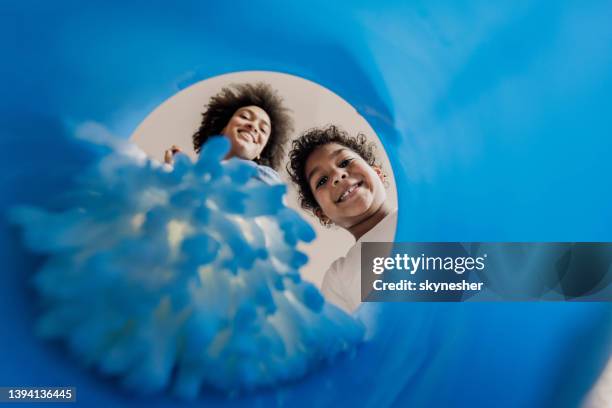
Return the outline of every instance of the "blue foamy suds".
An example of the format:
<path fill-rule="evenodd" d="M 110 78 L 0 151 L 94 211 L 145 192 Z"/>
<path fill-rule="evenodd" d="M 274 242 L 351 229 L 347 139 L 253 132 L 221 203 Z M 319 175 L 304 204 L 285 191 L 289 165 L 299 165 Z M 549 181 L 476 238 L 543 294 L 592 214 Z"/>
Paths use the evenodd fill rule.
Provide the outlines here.
<path fill-rule="evenodd" d="M 154 392 L 170 388 L 181 397 L 194 398 L 203 386 L 230 392 L 253 389 L 300 377 L 316 365 L 354 347 L 363 336 L 362 324 L 325 302 L 316 287 L 300 278 L 299 268 L 307 262 L 307 256 L 296 249 L 297 242 L 313 240 L 313 229 L 292 210 L 283 206 L 284 185 L 269 186 L 254 179 L 255 168 L 238 159 L 221 162 L 229 146 L 226 138 L 214 138 L 205 146 L 197 163 L 179 157 L 173 171 L 124 152 L 127 144 L 113 145 L 99 161 L 78 177 L 75 189 L 65 195 L 65 210 L 54 212 L 40 207 L 14 207 L 10 218 L 22 227 L 25 243 L 32 250 L 49 255 L 44 265 L 32 279 L 45 307 L 36 327 L 39 336 L 61 339 L 86 364 L 96 366 L 102 373 L 119 377 L 126 387 L 144 392 Z"/>

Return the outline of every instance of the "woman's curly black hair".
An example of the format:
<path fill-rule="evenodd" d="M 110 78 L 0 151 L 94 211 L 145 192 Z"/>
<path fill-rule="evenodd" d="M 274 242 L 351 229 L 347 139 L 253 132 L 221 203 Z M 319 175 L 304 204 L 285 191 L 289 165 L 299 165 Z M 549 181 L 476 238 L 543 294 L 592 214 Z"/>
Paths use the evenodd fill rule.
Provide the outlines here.
<path fill-rule="evenodd" d="M 225 87 L 217 94 L 211 97 L 202 114 L 202 121 L 200 126 L 193 136 L 193 143 L 195 151 L 199 153 L 202 147 L 211 136 L 220 135 L 223 130 L 238 109 L 248 106 L 256 106 L 262 109 L 269 115 L 271 122 L 271 132 L 268 141 L 259 158 L 254 160 L 256 163 L 278 169 L 284 155 L 284 147 L 293 129 L 293 121 L 289 113 L 289 109 L 283 105 L 283 100 L 273 88 L 267 83 L 259 82 L 254 84 L 249 83 L 235 84 Z"/>
<path fill-rule="evenodd" d="M 360 133 L 355 136 L 351 136 L 345 131 L 334 125 L 330 125 L 322 128 L 313 128 L 306 131 L 298 138 L 292 142 L 292 146 L 289 156 L 289 161 L 286 168 L 292 180 L 298 186 L 299 202 L 302 208 L 314 212 L 319 206 L 312 192 L 305 174 L 305 168 L 307 159 L 318 147 L 332 143 L 336 143 L 344 146 L 355 152 L 371 166 L 380 166 L 375 156 L 375 146 L 373 142 L 368 142 L 365 135 Z"/>

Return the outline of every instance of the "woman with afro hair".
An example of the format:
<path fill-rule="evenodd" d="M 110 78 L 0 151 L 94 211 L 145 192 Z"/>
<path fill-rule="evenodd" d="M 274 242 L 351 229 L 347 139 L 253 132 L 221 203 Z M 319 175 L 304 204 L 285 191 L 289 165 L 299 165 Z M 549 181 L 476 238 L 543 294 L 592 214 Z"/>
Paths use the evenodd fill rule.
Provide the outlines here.
<path fill-rule="evenodd" d="M 283 100 L 271 86 L 263 82 L 234 84 L 222 88 L 220 92 L 211 97 L 202 114 L 202 120 L 200 126 L 193 136 L 193 147 L 198 154 L 206 142 L 212 137 L 222 135 L 230 140 L 230 149 L 225 159 L 234 157 L 254 162 L 258 169 L 256 178 L 268 184 L 276 184 L 281 182 L 277 171 L 284 155 L 284 147 L 293 129 L 293 121 L 289 113 L 289 109 L 284 106 Z M 172 164 L 174 155 L 182 151 L 179 147 L 173 146 L 165 152 L 164 160 L 168 164 Z"/>

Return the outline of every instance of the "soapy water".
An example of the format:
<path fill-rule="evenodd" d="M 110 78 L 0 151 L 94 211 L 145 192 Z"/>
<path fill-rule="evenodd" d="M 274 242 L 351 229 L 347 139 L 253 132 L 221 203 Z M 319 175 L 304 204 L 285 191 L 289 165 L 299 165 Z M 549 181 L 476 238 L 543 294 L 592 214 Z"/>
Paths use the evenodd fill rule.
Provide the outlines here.
<path fill-rule="evenodd" d="M 2 152 L 2 209 L 25 204 L 61 213 L 70 198 L 50 199 L 75 188 L 75 178 L 105 150 L 75 142 L 71 126 L 86 119 L 95 119 L 116 134 L 127 137 L 148 112 L 180 89 L 198 80 L 229 72 L 260 69 L 290 73 L 315 81 L 342 96 L 368 120 L 384 144 L 395 173 L 400 204 L 397 241 L 611 241 L 610 185 L 610 95 L 612 91 L 610 3 L 605 1 L 582 3 L 536 1 L 519 5 L 472 1 L 429 4 L 415 2 L 351 3 L 314 1 L 301 6 L 295 2 L 251 7 L 243 4 L 188 2 L 163 11 L 147 4 L 114 7 L 107 3 L 41 5 L 34 11 L 25 3 L 7 4 L 0 29 L 5 64 L 0 67 L 4 97 L 0 100 Z M 612 307 L 605 303 L 553 303 L 409 304 L 365 304 L 355 315 L 366 326 L 366 337 L 353 353 L 340 353 L 330 364 L 320 363 L 304 376 L 233 396 L 203 389 L 195 403 L 210 406 L 365 406 L 578 407 L 610 357 Z M 1 257 L 5 265 L 0 294 L 2 321 L 0 383 L 25 386 L 51 384 L 76 386 L 78 402 L 87 406 L 192 406 L 171 396 L 173 387 L 150 398 L 117 386 L 126 370 L 113 378 L 83 367 L 82 353 L 76 356 L 66 341 L 50 342 L 35 336 L 33 329 L 45 310 L 32 286 L 32 278 L 46 261 L 22 246 L 19 232 L 3 219 Z"/>

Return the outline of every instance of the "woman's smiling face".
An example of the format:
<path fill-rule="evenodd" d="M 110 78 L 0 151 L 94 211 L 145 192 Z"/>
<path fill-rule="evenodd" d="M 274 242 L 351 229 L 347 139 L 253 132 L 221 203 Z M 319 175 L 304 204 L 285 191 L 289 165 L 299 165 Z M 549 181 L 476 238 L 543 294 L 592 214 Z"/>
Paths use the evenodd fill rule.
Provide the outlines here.
<path fill-rule="evenodd" d="M 324 215 L 335 224 L 348 229 L 374 214 L 386 200 L 386 192 L 380 176 L 360 155 L 345 146 L 335 143 L 330 143 L 319 147 L 310 154 L 306 162 L 305 171 L 309 186 Z"/>
<path fill-rule="evenodd" d="M 262 109 L 257 106 L 247 106 L 239 109 L 235 112 L 225 127 L 221 132 L 231 141 L 231 148 L 227 157 L 237 157 L 248 160 L 253 160 L 260 156 L 268 141 L 271 133 L 271 123 L 269 115 Z"/>

